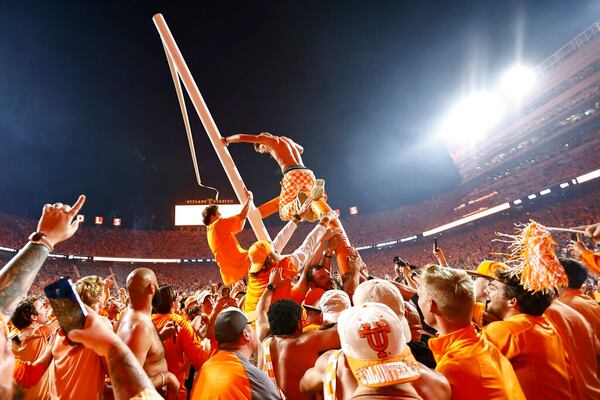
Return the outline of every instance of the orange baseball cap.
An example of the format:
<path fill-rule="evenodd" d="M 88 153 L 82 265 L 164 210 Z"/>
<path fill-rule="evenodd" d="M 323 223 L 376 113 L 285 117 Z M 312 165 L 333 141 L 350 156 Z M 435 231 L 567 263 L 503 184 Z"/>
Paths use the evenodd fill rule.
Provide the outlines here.
<path fill-rule="evenodd" d="M 262 240 L 256 242 L 249 248 L 248 253 L 249 258 L 251 262 L 249 272 L 254 273 L 260 271 L 263 267 L 265 261 L 269 254 L 271 254 L 273 250 L 272 245 L 269 241 Z"/>
<path fill-rule="evenodd" d="M 489 279 L 496 279 L 495 271 L 499 270 L 504 270 L 509 269 L 509 266 L 501 262 L 490 260 L 484 260 L 480 264 L 475 271 L 466 271 L 468 274 Z"/>

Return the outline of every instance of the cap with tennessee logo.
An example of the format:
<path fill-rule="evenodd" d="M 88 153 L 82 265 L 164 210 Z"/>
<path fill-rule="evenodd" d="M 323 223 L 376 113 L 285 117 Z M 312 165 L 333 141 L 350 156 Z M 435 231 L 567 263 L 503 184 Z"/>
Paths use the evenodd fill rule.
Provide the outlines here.
<path fill-rule="evenodd" d="M 469 275 L 478 277 L 482 277 L 488 279 L 497 279 L 495 274 L 496 270 L 506 270 L 510 268 L 507 265 L 501 262 L 490 260 L 483 260 L 475 271 L 466 271 Z"/>
<path fill-rule="evenodd" d="M 381 303 L 367 302 L 343 311 L 338 320 L 338 329 L 343 353 L 358 383 L 367 387 L 384 387 L 415 380 L 420 377 L 420 367 L 406 343 L 405 332 L 398 316 L 387 306 Z"/>

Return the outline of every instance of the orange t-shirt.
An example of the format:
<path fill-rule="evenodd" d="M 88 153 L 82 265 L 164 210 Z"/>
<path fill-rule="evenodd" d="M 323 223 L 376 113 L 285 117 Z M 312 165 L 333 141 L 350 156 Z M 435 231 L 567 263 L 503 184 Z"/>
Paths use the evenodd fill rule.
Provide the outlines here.
<path fill-rule="evenodd" d="M 176 314 L 152 314 L 152 321 L 159 332 L 169 321 L 173 321 L 178 326 L 179 330 L 177 334 L 163 342 L 165 349 L 165 358 L 167 362 L 169 372 L 173 373 L 178 379 L 180 383 L 180 387 L 178 399 L 187 399 L 187 391 L 184 384 L 188 374 L 190 362 L 199 370 L 207 357 L 202 347 L 201 340 L 196 334 L 189 321 Z"/>
<path fill-rule="evenodd" d="M 242 221 L 239 215 L 227 218 L 220 218 L 207 226 L 207 238 L 209 246 L 215 257 L 216 262 L 220 269 L 221 275 L 224 285 L 229 286 L 245 277 L 250 266 L 250 261 L 246 250 L 241 247 L 235 235 L 240 232 L 243 228 L 245 220 Z"/>
<path fill-rule="evenodd" d="M 472 320 L 478 327 L 483 327 L 483 317 L 485 309 L 486 308 L 484 303 L 479 302 L 475 302 L 473 309 Z"/>
<path fill-rule="evenodd" d="M 479 336 L 473 326 L 470 325 L 462 329 L 445 335 L 430 339 L 428 344 L 437 363 L 436 370 L 444 375 L 448 380 L 451 386 L 453 399 L 526 399 L 516 375 L 509 361 L 487 340 Z"/>
<path fill-rule="evenodd" d="M 33 363 L 36 360 L 43 354 L 49 344 L 45 335 L 36 335 L 27 340 L 24 341 L 21 346 L 17 348 L 13 348 L 13 351 L 15 358 L 24 362 L 29 362 Z M 25 399 L 47 400 L 51 398 L 51 394 L 54 387 L 54 374 L 50 367 L 42 376 L 36 385 L 27 390 L 25 395 Z M 35 326 L 31 325 L 22 331 L 35 330 Z"/>
<path fill-rule="evenodd" d="M 282 275 L 286 282 L 282 285 L 276 288 L 271 301 L 271 304 L 282 299 L 293 299 L 299 303 L 301 303 L 294 296 L 291 285 L 291 280 L 297 275 L 297 268 L 291 263 L 290 258 L 284 258 L 275 265 L 265 271 L 260 272 L 256 274 L 248 274 L 248 283 L 244 306 L 244 311 L 246 312 L 255 311 L 258 302 L 268 284 L 271 270 L 276 267 L 280 267 L 283 271 Z"/>
<path fill-rule="evenodd" d="M 594 331 L 600 337 L 600 306 L 591 297 L 584 295 L 580 289 L 568 289 L 561 293 L 558 299 L 578 312 L 590 323 Z"/>
<path fill-rule="evenodd" d="M 546 316 L 555 327 L 561 339 L 569 357 L 569 364 L 578 395 L 578 399 L 600 399 L 600 379 L 598 376 L 598 366 L 597 357 L 600 357 L 600 342 L 594 333 L 591 326 L 582 315 L 570 307 L 558 300 L 554 300 L 545 312 Z"/>
<path fill-rule="evenodd" d="M 568 399 L 572 397 L 570 370 L 565 349 L 556 330 L 543 315 L 538 317 L 522 313 L 510 317 L 502 321 L 495 321 L 483 328 L 483 337 L 493 343 L 511 363 L 527 399 Z"/>
<path fill-rule="evenodd" d="M 238 400 L 259 399 L 270 400 L 281 399 L 271 379 L 264 373 L 237 352 L 220 350 L 204 364 L 194 382 L 190 399 L 195 400 Z"/>
<path fill-rule="evenodd" d="M 61 330 L 57 339 L 54 344 L 52 351 L 54 361 L 51 366 L 54 372 L 55 380 L 55 387 L 53 390 L 53 399 L 59 399 L 63 400 L 74 399 L 101 399 L 103 394 L 105 378 L 107 374 L 102 357 L 96 354 L 93 350 L 80 345 L 71 345 Z M 102 322 L 112 329 L 112 325 L 107 318 L 102 317 Z"/>
<path fill-rule="evenodd" d="M 37 384 L 46 371 L 47 370 L 43 366 L 39 365 L 34 366 L 31 362 L 25 362 L 21 360 L 17 359 L 15 362 L 15 366 L 13 372 L 13 378 L 18 385 L 25 389 L 29 389 Z"/>

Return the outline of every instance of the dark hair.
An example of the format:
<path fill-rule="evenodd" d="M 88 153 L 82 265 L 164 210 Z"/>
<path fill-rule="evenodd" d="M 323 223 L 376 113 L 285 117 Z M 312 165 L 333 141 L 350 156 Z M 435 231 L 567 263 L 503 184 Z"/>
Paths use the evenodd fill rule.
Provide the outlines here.
<path fill-rule="evenodd" d="M 271 330 L 274 335 L 292 335 L 297 331 L 299 322 L 301 317 L 301 308 L 299 304 L 289 299 L 284 299 L 277 301 L 271 305 L 268 311 L 268 319 Z"/>
<path fill-rule="evenodd" d="M 203 223 L 207 227 L 210 223 L 211 217 L 217 215 L 218 210 L 218 205 L 209 205 L 202 211 Z"/>
<path fill-rule="evenodd" d="M 317 264 L 317 265 L 310 266 L 307 272 L 307 282 L 312 283 L 314 282 L 314 275 L 313 277 L 314 272 L 324 268 L 324 266 L 322 265 Z"/>
<path fill-rule="evenodd" d="M 579 262 L 573 259 L 569 258 L 558 258 L 567 276 L 568 280 L 568 287 L 575 289 L 580 289 L 588 277 L 588 273 L 586 268 Z"/>
<path fill-rule="evenodd" d="M 11 317 L 11 322 L 17 329 L 22 330 L 28 327 L 31 323 L 31 317 L 38 314 L 34 303 L 39 299 L 36 297 L 29 297 L 19 302 Z"/>
<path fill-rule="evenodd" d="M 550 305 L 553 299 L 553 294 L 549 292 L 541 292 L 543 291 L 533 292 L 525 289 L 520 282 L 520 274 L 514 275 L 510 271 L 496 270 L 497 280 L 506 285 L 504 295 L 507 299 L 516 298 L 520 309 L 523 313 L 535 316 L 541 316 Z"/>
<path fill-rule="evenodd" d="M 187 313 L 190 319 L 192 320 L 197 316 L 200 314 L 200 307 L 198 306 L 193 306 L 185 311 L 187 312 Z"/>
<path fill-rule="evenodd" d="M 168 314 L 171 310 L 171 306 L 173 302 L 176 298 L 176 294 L 172 287 L 167 285 L 161 285 L 156 292 L 153 297 L 152 301 L 152 305 L 156 313 L 163 314 Z"/>

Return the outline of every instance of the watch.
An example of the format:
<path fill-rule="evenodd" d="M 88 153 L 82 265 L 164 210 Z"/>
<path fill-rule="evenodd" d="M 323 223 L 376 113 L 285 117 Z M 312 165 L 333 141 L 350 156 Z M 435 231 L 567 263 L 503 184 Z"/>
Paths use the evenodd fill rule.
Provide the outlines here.
<path fill-rule="evenodd" d="M 275 291 L 276 288 L 275 287 L 273 284 L 269 283 L 266 287 L 266 289 L 273 291 Z"/>
<path fill-rule="evenodd" d="M 54 249 L 53 245 L 48 241 L 47 237 L 44 233 L 40 232 L 34 232 L 29 236 L 28 240 L 33 243 L 38 244 L 45 246 L 48 250 L 51 253 Z"/>

